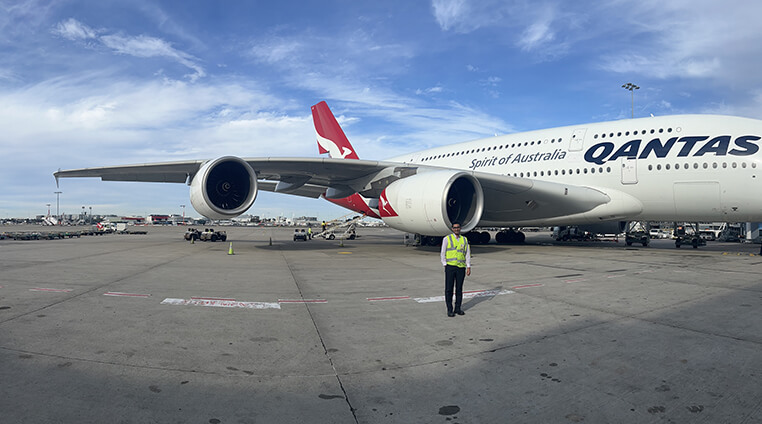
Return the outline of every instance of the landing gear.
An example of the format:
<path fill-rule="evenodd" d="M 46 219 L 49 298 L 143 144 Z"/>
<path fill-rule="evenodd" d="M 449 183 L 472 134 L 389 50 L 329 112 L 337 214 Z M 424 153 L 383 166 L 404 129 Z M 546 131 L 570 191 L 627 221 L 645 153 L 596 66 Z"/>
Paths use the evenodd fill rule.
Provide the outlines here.
<path fill-rule="evenodd" d="M 491 239 L 490 233 L 485 231 L 481 232 L 477 231 L 471 231 L 467 233 L 466 232 L 465 236 L 468 240 L 470 244 L 474 245 L 481 244 L 488 244 Z"/>
<path fill-rule="evenodd" d="M 431 236 L 419 235 L 420 239 L 419 244 L 422 246 L 441 246 L 442 241 L 443 237 L 437 236 Z"/>
<path fill-rule="evenodd" d="M 525 239 L 525 234 L 520 231 L 516 231 L 512 229 L 502 230 L 496 233 L 495 239 L 498 244 L 519 244 L 524 243 Z"/>

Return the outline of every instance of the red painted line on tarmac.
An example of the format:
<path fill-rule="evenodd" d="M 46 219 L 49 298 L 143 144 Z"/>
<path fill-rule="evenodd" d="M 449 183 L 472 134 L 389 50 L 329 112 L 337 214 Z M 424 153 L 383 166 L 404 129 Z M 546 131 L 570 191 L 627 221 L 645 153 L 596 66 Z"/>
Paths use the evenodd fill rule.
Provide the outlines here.
<path fill-rule="evenodd" d="M 510 287 L 513 289 L 518 289 L 534 287 L 540 287 L 545 285 L 543 284 L 531 284 L 527 285 L 523 285 Z"/>
<path fill-rule="evenodd" d="M 570 280 L 565 280 L 562 282 L 567 283 L 573 283 L 587 281 L 587 279 L 572 279 Z"/>
<path fill-rule="evenodd" d="M 408 296 L 399 296 L 397 297 L 387 297 L 371 298 L 367 298 L 368 301 L 377 301 L 396 300 L 401 300 L 410 299 L 410 297 Z"/>
<path fill-rule="evenodd" d="M 235 301 L 235 299 L 233 298 L 227 298 L 207 297 L 191 297 L 191 299 L 196 300 L 211 300 L 230 301 Z"/>
<path fill-rule="evenodd" d="M 69 289 L 61 289 L 43 288 L 33 288 L 28 290 L 33 291 L 53 292 L 70 292 L 73 290 Z"/>
<path fill-rule="evenodd" d="M 279 298 L 278 303 L 327 303 L 327 300 L 323 299 L 312 299 L 296 300 L 284 299 L 280 299 Z"/>
<path fill-rule="evenodd" d="M 103 294 L 105 295 L 103 296 L 110 296 L 131 297 L 149 297 L 152 295 L 148 294 L 136 294 L 132 293 L 112 292 L 107 292 Z"/>

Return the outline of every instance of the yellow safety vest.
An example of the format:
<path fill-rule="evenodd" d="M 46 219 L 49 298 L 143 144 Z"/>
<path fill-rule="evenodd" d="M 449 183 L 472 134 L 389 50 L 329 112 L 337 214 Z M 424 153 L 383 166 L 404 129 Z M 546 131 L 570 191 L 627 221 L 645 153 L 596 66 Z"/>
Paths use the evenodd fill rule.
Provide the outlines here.
<path fill-rule="evenodd" d="M 462 268 L 466 268 L 466 254 L 468 247 L 468 240 L 463 236 L 457 239 L 454 234 L 447 235 L 447 246 L 445 254 L 445 257 L 447 265 L 453 265 Z"/>

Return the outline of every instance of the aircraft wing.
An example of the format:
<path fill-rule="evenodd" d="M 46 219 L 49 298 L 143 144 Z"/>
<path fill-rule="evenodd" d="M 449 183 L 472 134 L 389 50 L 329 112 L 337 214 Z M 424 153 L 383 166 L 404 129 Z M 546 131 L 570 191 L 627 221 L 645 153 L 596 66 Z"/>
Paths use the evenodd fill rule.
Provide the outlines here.
<path fill-rule="evenodd" d="M 257 173 L 258 180 L 289 181 L 304 180 L 303 184 L 319 185 L 325 187 L 360 178 L 398 164 L 373 161 L 320 158 L 294 158 L 280 157 L 276 158 L 243 158 Z M 185 183 L 196 174 L 199 169 L 206 161 L 201 159 L 191 161 L 184 161 L 127 165 L 61 170 L 54 173 L 55 179 L 74 177 L 94 177 L 106 181 L 164 182 Z"/>
<path fill-rule="evenodd" d="M 56 180 L 60 178 L 77 177 L 97 177 L 104 181 L 126 181 L 149 182 L 162 182 L 185 183 L 190 175 L 194 175 L 198 170 L 204 161 L 184 161 L 178 162 L 150 163 L 146 164 L 126 165 L 103 167 L 85 168 L 69 170 L 60 170 L 54 173 Z"/>
<path fill-rule="evenodd" d="M 595 188 L 470 171 L 407 164 L 398 162 L 337 159 L 332 158 L 272 157 L 268 158 L 243 158 L 257 174 L 258 184 L 262 190 L 315 198 L 325 194 L 327 190 L 335 190 L 333 198 L 340 198 L 358 192 L 369 197 L 377 197 L 381 190 L 398 179 L 433 170 L 447 170 L 472 174 L 480 183 L 484 192 L 484 209 L 481 221 L 488 223 L 519 222 L 580 214 L 612 202 L 611 190 L 604 191 Z M 140 164 L 66 170 L 54 172 L 55 179 L 73 177 L 96 177 L 106 181 L 127 181 L 188 183 L 206 161 L 202 160 Z M 638 209 L 638 205 L 627 205 L 628 210 Z M 609 214 L 605 219 L 615 218 L 614 214 Z"/>

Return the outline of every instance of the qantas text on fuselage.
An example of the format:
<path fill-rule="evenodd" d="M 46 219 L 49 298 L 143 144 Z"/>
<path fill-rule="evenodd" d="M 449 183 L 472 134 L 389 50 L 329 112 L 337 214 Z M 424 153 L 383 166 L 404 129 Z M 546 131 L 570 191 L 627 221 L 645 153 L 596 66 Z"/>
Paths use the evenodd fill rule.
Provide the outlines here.
<path fill-rule="evenodd" d="M 749 156 L 759 152 L 759 146 L 755 143 L 762 137 L 754 135 L 739 136 L 733 140 L 730 135 L 721 135 L 710 138 L 710 136 L 693 136 L 673 137 L 666 139 L 663 143 L 661 138 L 654 138 L 645 142 L 641 139 L 634 139 L 625 143 L 615 150 L 616 146 L 613 142 L 600 142 L 587 149 L 584 158 L 587 162 L 602 165 L 610 161 L 615 161 L 621 157 L 629 159 L 666 158 L 672 150 L 679 150 L 676 157 L 686 157 L 691 156 L 698 157 L 713 153 L 717 156 Z M 483 167 L 500 165 L 547 161 L 564 160 L 567 152 L 557 148 L 552 152 L 539 152 L 531 154 L 511 154 L 500 157 L 494 156 L 481 159 L 473 159 L 467 169 L 476 170 Z"/>

